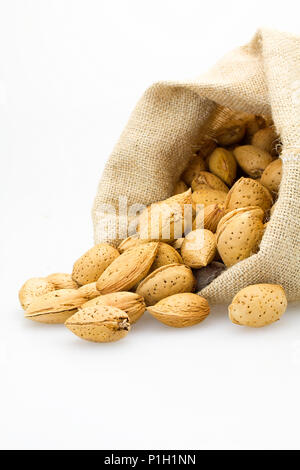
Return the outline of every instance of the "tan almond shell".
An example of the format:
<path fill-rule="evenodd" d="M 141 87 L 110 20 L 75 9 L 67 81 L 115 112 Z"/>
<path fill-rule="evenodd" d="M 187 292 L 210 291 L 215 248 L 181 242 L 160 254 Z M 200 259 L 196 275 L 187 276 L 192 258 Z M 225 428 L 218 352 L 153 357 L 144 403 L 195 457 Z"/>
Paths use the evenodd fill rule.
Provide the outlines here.
<path fill-rule="evenodd" d="M 262 209 L 258 207 L 250 207 L 248 208 L 242 208 L 231 211 L 222 218 L 218 225 L 216 236 L 217 240 L 217 248 L 222 260 L 227 267 L 229 267 L 247 258 L 258 251 L 260 242 L 262 238 L 264 230 L 264 226 L 263 221 L 264 213 Z"/>
<path fill-rule="evenodd" d="M 140 239 L 138 235 L 133 235 L 123 240 L 118 247 L 118 250 L 120 254 L 124 253 L 127 250 L 131 248 L 135 247 L 144 243 L 147 243 L 147 240 L 144 240 Z"/>
<path fill-rule="evenodd" d="M 220 178 L 227 186 L 231 186 L 236 177 L 237 166 L 236 161 L 232 152 L 228 150 L 221 147 L 217 147 L 208 158 L 208 163 L 209 169 L 212 173 Z"/>
<path fill-rule="evenodd" d="M 226 199 L 227 193 L 223 191 L 212 189 L 207 186 L 201 186 L 203 187 L 198 187 L 198 189 L 194 191 L 192 195 L 192 199 L 193 207 L 195 208 L 197 204 L 200 205 L 208 206 L 214 204 L 224 204 Z"/>
<path fill-rule="evenodd" d="M 134 287 L 137 283 L 147 275 L 155 258 L 159 244 L 156 242 L 150 242 L 127 250 L 117 258 L 113 262 L 103 273 L 98 280 L 96 285 L 98 290 L 101 294 L 107 294 L 112 292 L 127 291 Z"/>
<path fill-rule="evenodd" d="M 173 264 L 171 265 L 163 266 L 154 271 L 145 278 L 137 287 L 136 293 L 145 298 L 146 305 L 152 305 L 164 298 L 174 294 L 185 292 L 190 292 L 194 289 L 195 281 L 193 274 L 190 268 L 182 264 Z"/>
<path fill-rule="evenodd" d="M 62 323 L 68 314 L 72 316 L 73 311 L 79 307 L 89 299 L 81 294 L 78 289 L 59 289 L 45 294 L 35 299 L 26 310 L 25 314 L 25 318 L 46 323 Z"/>
<path fill-rule="evenodd" d="M 139 219 L 138 232 L 142 240 L 146 240 L 170 242 L 179 237 L 183 233 L 188 220 L 185 216 L 189 216 L 189 212 L 185 210 L 185 205 L 192 205 L 191 192 L 191 188 L 189 190 L 183 193 L 176 195 L 147 207 L 141 214 Z"/>
<path fill-rule="evenodd" d="M 171 264 L 178 263 L 183 263 L 182 257 L 181 256 L 176 249 L 166 243 L 160 242 L 156 256 L 150 270 L 151 272 L 159 268 L 159 267 Z"/>
<path fill-rule="evenodd" d="M 216 138 L 220 147 L 224 147 L 239 143 L 243 138 L 245 134 L 246 128 L 245 122 L 241 120 L 233 120 L 225 124 L 222 128 L 218 129 L 220 130 L 216 133 Z"/>
<path fill-rule="evenodd" d="M 73 268 L 72 277 L 79 285 L 83 285 L 91 283 L 97 281 L 98 279 L 105 270 L 119 255 L 119 253 L 117 249 L 107 243 L 101 243 L 96 245 L 90 249 L 77 260 L 74 264 Z"/>
<path fill-rule="evenodd" d="M 187 185 L 187 186 L 191 186 L 193 179 L 199 175 L 200 171 L 202 171 L 206 170 L 206 166 L 205 161 L 201 155 L 194 155 L 190 161 L 185 171 L 182 173 L 181 178 Z"/>
<path fill-rule="evenodd" d="M 269 164 L 264 171 L 261 177 L 261 184 L 267 188 L 271 193 L 276 195 L 279 191 L 279 189 L 282 177 L 282 160 L 280 159 L 276 159 Z"/>
<path fill-rule="evenodd" d="M 176 183 L 174 190 L 174 195 L 177 195 L 187 191 L 188 189 L 188 187 L 184 181 L 180 180 Z"/>
<path fill-rule="evenodd" d="M 79 337 L 88 341 L 97 342 L 111 342 L 119 340 L 125 337 L 128 333 L 130 329 L 130 325 L 128 315 L 121 310 L 115 307 L 103 305 L 99 305 L 95 307 L 88 307 L 79 310 L 65 322 L 66 327 L 73 333 Z"/>
<path fill-rule="evenodd" d="M 252 178 L 259 178 L 262 174 L 265 168 L 271 163 L 273 159 L 270 153 L 266 152 L 266 151 L 252 145 L 244 145 L 235 148 L 233 152 L 236 159 L 241 168 Z"/>
<path fill-rule="evenodd" d="M 197 177 L 193 180 L 191 186 L 193 191 L 197 190 L 199 186 L 200 188 L 204 185 L 206 185 L 213 189 L 226 192 L 226 194 L 229 190 L 229 189 L 223 181 L 217 176 L 209 172 L 205 171 L 201 171 Z"/>
<path fill-rule="evenodd" d="M 276 132 L 274 127 L 266 127 L 266 128 L 258 130 L 254 135 L 251 142 L 252 145 L 265 151 L 272 155 L 276 155 L 276 141 L 278 140 L 278 136 Z"/>
<path fill-rule="evenodd" d="M 26 281 L 21 288 L 19 292 L 19 297 L 20 303 L 23 309 L 26 310 L 32 302 L 38 297 L 55 290 L 55 286 L 51 282 L 44 278 L 36 277 L 37 278 L 32 278 Z"/>
<path fill-rule="evenodd" d="M 206 229 L 198 229 L 191 232 L 186 236 L 181 248 L 181 253 L 184 263 L 191 268 L 198 269 L 207 265 L 212 262 L 216 254 L 216 239 L 214 234 L 210 231 Z"/>
<path fill-rule="evenodd" d="M 178 328 L 191 326 L 201 322 L 210 314 L 210 309 L 207 300 L 200 296 L 192 293 L 179 293 L 181 294 L 176 294 L 163 299 L 154 305 L 148 308 L 150 314 L 159 321 L 169 326 Z"/>
<path fill-rule="evenodd" d="M 238 292 L 233 299 L 231 304 L 228 309 L 229 315 L 229 319 L 235 324 L 258 328 L 268 325 L 279 320 L 285 311 L 287 306 L 287 300 L 284 290 L 281 285 L 267 284 L 258 284 L 254 285 L 250 285 Z"/>
<path fill-rule="evenodd" d="M 127 313 L 130 323 L 131 324 L 135 323 L 143 314 L 146 308 L 145 302 L 143 297 L 135 293 L 131 292 L 116 292 L 108 294 L 102 295 L 98 297 L 83 304 L 80 308 L 92 307 L 96 307 L 102 305 L 106 305 L 119 308 L 121 310 Z"/>
<path fill-rule="evenodd" d="M 224 204 L 213 204 L 206 206 L 198 211 L 195 218 L 193 222 L 193 231 L 199 228 L 203 228 L 209 230 L 214 233 L 216 232 L 218 224 L 222 217 L 225 215 L 226 211 Z"/>
<path fill-rule="evenodd" d="M 71 274 L 65 273 L 54 273 L 47 276 L 46 279 L 54 285 L 55 289 L 76 289 L 79 287 L 78 286 L 77 282 L 73 280 Z"/>
<path fill-rule="evenodd" d="M 251 206 L 258 206 L 262 208 L 266 213 L 271 207 L 273 202 L 273 198 L 267 188 L 266 188 L 258 181 L 254 180 L 250 178 L 246 178 L 242 177 L 235 183 L 227 195 L 225 202 L 225 208 L 231 210 L 238 208 L 246 207 Z"/>
<path fill-rule="evenodd" d="M 100 296 L 100 292 L 97 289 L 96 284 L 98 283 L 94 282 L 81 286 L 78 290 L 78 292 L 85 297 L 90 300 Z"/>

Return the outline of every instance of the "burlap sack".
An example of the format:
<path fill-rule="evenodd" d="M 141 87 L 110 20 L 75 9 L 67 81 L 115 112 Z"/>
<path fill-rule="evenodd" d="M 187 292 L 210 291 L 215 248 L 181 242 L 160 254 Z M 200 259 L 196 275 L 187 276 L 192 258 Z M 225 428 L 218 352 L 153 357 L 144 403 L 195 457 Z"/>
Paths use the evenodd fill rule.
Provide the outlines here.
<path fill-rule="evenodd" d="M 229 302 L 240 289 L 250 284 L 265 282 L 278 283 L 284 286 L 289 300 L 300 299 L 300 37 L 263 29 L 258 31 L 254 38 L 249 44 L 231 52 L 208 73 L 198 79 L 184 83 L 170 82 L 156 83 L 147 90 L 135 108 L 121 137 L 107 163 L 100 182 L 93 209 L 93 219 L 96 244 L 106 239 L 112 241 L 109 224 L 111 216 L 103 211 L 103 204 L 118 205 L 118 195 L 128 196 L 128 204 L 138 203 L 149 204 L 171 196 L 174 186 L 189 160 L 199 141 L 199 136 L 212 133 L 233 111 L 260 114 L 272 117 L 282 140 L 283 177 L 276 209 L 266 230 L 258 253 L 230 268 L 203 290 L 202 294 L 212 303 Z"/>

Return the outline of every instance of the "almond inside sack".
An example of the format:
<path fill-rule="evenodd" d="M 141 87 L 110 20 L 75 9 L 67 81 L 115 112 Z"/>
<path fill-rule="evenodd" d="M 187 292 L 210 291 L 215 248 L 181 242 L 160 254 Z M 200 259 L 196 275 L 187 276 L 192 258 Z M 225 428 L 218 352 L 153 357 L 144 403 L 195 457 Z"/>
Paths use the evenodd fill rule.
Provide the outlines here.
<path fill-rule="evenodd" d="M 200 293 L 212 303 L 229 302 L 238 291 L 248 285 L 268 282 L 282 285 L 285 289 L 289 300 L 295 300 L 300 298 L 300 145 L 300 87 L 299 78 L 300 56 L 300 38 L 290 35 L 264 29 L 259 31 L 250 43 L 229 53 L 208 73 L 195 80 L 183 83 L 169 82 L 156 83 L 146 91 L 133 112 L 125 129 L 107 163 L 100 182 L 93 209 L 95 243 L 109 241 L 117 245 L 124 236 L 117 238 L 112 216 L 108 214 L 106 208 L 110 206 L 117 210 L 120 196 L 128 197 L 128 206 L 136 203 L 147 205 L 170 197 L 179 178 L 192 156 L 207 136 L 214 137 L 227 122 L 250 114 L 271 117 L 282 143 L 283 174 L 275 210 L 265 232 L 258 253 L 228 269 L 204 289 Z"/>

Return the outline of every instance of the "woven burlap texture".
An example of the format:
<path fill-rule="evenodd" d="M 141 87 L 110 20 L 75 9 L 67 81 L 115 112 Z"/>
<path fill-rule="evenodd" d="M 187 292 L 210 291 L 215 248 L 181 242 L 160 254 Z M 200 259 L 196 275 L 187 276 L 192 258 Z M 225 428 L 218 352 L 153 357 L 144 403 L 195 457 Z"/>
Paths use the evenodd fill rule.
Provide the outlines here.
<path fill-rule="evenodd" d="M 289 300 L 300 299 L 300 37 L 261 28 L 250 43 L 229 53 L 208 73 L 195 80 L 183 83 L 171 82 L 156 83 L 147 90 L 135 108 L 120 139 L 108 160 L 98 187 L 93 209 L 95 244 L 105 240 L 117 244 L 111 232 L 111 217 L 103 208 L 106 203 L 117 207 L 119 195 L 127 196 L 129 205 L 139 203 L 147 205 L 171 196 L 174 186 L 189 160 L 201 137 L 212 124 L 217 122 L 224 107 L 239 113 L 254 113 L 272 117 L 282 141 L 283 176 L 277 205 L 265 232 L 259 253 L 237 264 L 226 271 L 201 292 L 211 303 L 229 302 L 240 289 L 250 284 L 265 282 L 278 283 L 284 286 Z"/>

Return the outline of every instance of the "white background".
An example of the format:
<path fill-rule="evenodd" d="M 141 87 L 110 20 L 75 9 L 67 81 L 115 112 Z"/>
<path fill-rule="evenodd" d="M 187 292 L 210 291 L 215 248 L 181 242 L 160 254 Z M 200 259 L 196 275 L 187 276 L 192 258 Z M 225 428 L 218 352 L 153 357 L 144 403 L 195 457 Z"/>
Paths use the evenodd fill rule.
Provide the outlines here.
<path fill-rule="evenodd" d="M 179 330 L 164 327 L 146 314 L 134 327 L 126 339 L 118 343 L 99 345 L 79 340 L 63 326 L 46 326 L 25 321 L 17 297 L 18 289 L 27 278 L 59 271 L 70 272 L 74 260 L 93 244 L 91 209 L 101 171 L 137 100 L 152 82 L 162 79 L 179 79 L 199 75 L 229 50 L 248 41 L 260 25 L 296 32 L 299 25 L 299 8 L 295 1 L 221 1 L 177 0 L 33 1 L 0 0 L 0 80 L 1 236 L 0 407 L 0 448 L 51 449 L 134 449 L 299 448 L 300 392 L 300 314 L 297 304 L 290 305 L 282 321 L 261 330 L 251 330 L 233 325 L 227 318 L 226 307 L 216 307 L 206 321 L 194 328 Z"/>

